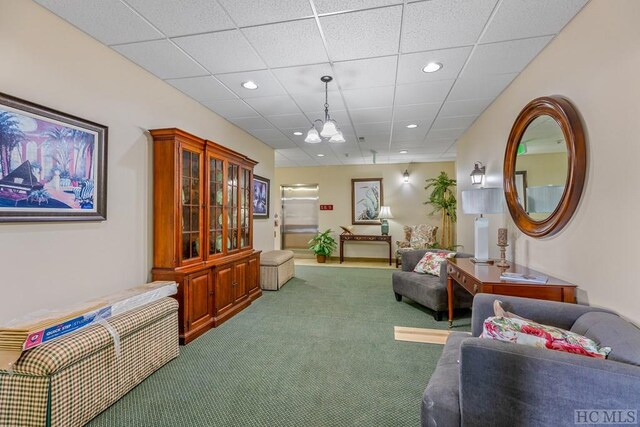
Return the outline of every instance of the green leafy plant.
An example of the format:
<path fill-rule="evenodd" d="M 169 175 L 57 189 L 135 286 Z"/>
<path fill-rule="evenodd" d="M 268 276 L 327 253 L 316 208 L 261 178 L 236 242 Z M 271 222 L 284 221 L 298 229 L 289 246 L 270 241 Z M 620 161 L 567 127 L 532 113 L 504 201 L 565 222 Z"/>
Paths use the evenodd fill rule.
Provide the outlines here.
<path fill-rule="evenodd" d="M 311 249 L 315 255 L 330 256 L 333 251 L 337 248 L 337 243 L 335 239 L 331 236 L 332 230 L 328 229 L 321 233 L 319 232 L 308 242 L 310 251 Z"/>
<path fill-rule="evenodd" d="M 457 221 L 457 216 L 456 212 L 457 206 L 457 202 L 454 188 L 457 184 L 456 180 L 449 178 L 446 172 L 441 171 L 439 175 L 435 178 L 426 179 L 427 185 L 424 190 L 431 190 L 428 200 L 424 204 L 432 205 L 433 209 L 430 215 L 440 213 L 442 217 L 441 240 L 440 245 L 444 248 L 454 248 L 453 237 L 452 224 Z"/>

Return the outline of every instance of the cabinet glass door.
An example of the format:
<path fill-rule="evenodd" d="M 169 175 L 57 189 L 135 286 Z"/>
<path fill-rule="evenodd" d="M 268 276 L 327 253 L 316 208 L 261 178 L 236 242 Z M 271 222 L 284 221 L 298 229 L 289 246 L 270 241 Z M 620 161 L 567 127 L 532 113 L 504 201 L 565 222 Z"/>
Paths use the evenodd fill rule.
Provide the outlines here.
<path fill-rule="evenodd" d="M 200 176 L 200 153 L 198 153 L 186 150 L 182 150 L 182 162 L 181 179 L 182 183 L 181 194 L 181 206 L 182 222 L 181 235 L 182 243 L 181 252 L 183 261 L 196 258 L 200 258 L 200 216 L 201 196 L 200 191 L 201 187 Z"/>
<path fill-rule="evenodd" d="M 212 157 L 208 157 L 209 165 L 209 212 L 208 237 L 209 245 L 208 252 L 209 256 L 224 253 L 223 238 L 223 233 L 224 215 L 223 211 L 224 203 L 223 195 L 224 189 L 224 164 L 223 160 Z"/>
<path fill-rule="evenodd" d="M 238 244 L 239 226 L 238 222 L 239 214 L 239 192 L 240 170 L 239 165 L 230 163 L 228 167 L 227 186 L 227 214 L 228 226 L 227 249 L 230 251 L 238 249 Z"/>
<path fill-rule="evenodd" d="M 251 205 L 251 171 L 242 167 L 240 189 L 240 204 L 241 208 L 240 213 L 240 247 L 243 248 L 250 246 L 250 221 Z"/>

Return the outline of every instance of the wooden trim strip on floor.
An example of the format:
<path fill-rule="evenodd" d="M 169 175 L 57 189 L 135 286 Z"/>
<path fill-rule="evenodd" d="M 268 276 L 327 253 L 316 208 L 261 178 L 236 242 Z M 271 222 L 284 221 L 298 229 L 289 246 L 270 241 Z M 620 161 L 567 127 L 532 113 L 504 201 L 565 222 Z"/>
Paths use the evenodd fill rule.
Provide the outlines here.
<path fill-rule="evenodd" d="M 440 344 L 444 345 L 451 331 L 446 330 L 419 328 L 406 327 L 394 326 L 394 332 L 395 340 L 400 341 L 417 342 L 421 343 Z"/>

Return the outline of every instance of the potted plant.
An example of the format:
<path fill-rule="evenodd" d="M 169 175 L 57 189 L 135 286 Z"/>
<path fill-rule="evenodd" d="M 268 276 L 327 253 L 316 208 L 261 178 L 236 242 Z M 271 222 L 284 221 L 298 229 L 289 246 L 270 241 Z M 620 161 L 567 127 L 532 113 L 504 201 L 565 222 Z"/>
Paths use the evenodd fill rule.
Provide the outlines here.
<path fill-rule="evenodd" d="M 456 246 L 453 243 L 453 229 L 452 225 L 456 222 L 457 218 L 456 213 L 457 202 L 455 192 L 456 180 L 449 178 L 446 172 L 442 171 L 436 178 L 431 178 L 426 180 L 427 183 L 426 190 L 432 190 L 427 201 L 423 203 L 433 206 L 433 211 L 429 214 L 441 213 L 442 217 L 441 240 L 441 247 L 446 248 L 452 248 Z"/>
<path fill-rule="evenodd" d="M 322 233 L 318 232 L 308 243 L 310 248 L 316 256 L 318 263 L 326 263 L 326 257 L 331 255 L 332 252 L 336 249 L 337 245 L 336 240 L 331 236 L 332 230 L 328 229 Z"/>

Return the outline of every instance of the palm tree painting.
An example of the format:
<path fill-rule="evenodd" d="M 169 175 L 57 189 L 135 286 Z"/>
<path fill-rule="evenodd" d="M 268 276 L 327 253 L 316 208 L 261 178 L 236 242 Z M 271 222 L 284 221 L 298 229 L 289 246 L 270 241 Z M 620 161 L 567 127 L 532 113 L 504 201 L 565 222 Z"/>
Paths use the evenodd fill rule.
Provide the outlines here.
<path fill-rule="evenodd" d="M 105 149 L 98 146 L 105 143 L 106 127 L 83 121 L 0 93 L 0 221 L 12 221 L 25 215 L 36 221 L 39 213 L 46 213 L 49 220 L 56 220 L 57 211 L 68 212 L 60 216 L 73 215 L 76 211 L 83 217 L 98 213 L 97 198 L 104 187 L 100 180 L 104 173 L 103 159 L 94 158 L 96 153 L 102 154 Z"/>
<path fill-rule="evenodd" d="M 352 224 L 379 224 L 378 215 L 383 202 L 382 182 L 382 178 L 367 178 L 363 179 L 352 179 Z"/>

